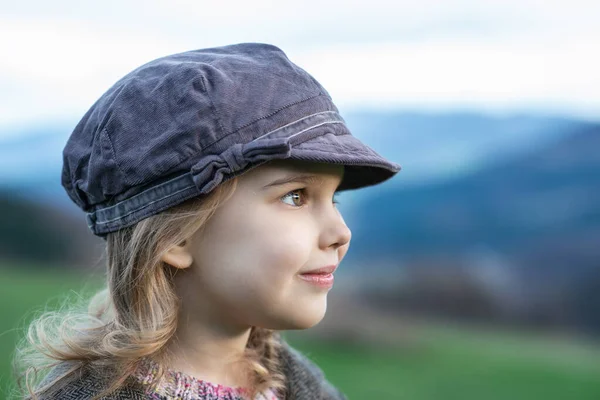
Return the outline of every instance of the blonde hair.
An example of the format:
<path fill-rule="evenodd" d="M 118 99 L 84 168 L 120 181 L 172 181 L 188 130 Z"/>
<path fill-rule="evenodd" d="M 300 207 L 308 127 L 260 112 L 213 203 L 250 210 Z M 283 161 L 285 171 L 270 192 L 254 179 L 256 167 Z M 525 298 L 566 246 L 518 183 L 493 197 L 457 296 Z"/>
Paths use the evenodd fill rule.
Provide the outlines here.
<path fill-rule="evenodd" d="M 13 364 L 13 374 L 17 377 L 18 389 L 29 399 L 38 399 L 38 395 L 50 393 L 74 380 L 85 368 L 90 370 L 95 379 L 106 379 L 109 386 L 92 399 L 98 399 L 124 387 L 144 357 L 149 357 L 160 364 L 155 383 L 165 374 L 168 357 L 164 349 L 176 331 L 180 301 L 171 282 L 175 268 L 168 267 L 161 259 L 162 254 L 171 247 L 185 241 L 195 232 L 202 228 L 220 205 L 232 195 L 237 185 L 237 179 L 233 178 L 221 184 L 208 195 L 194 198 L 145 219 L 132 226 L 107 235 L 106 246 L 107 278 L 106 286 L 91 298 L 76 305 L 66 303 L 56 311 L 46 311 L 31 323 L 16 349 Z M 270 387 L 283 396 L 285 391 L 285 380 L 278 357 L 281 349 L 280 332 L 257 327 L 252 327 L 242 363 L 246 374 L 250 398 Z M 39 370 L 52 368 L 61 364 L 67 371 L 46 381 L 37 382 Z"/>

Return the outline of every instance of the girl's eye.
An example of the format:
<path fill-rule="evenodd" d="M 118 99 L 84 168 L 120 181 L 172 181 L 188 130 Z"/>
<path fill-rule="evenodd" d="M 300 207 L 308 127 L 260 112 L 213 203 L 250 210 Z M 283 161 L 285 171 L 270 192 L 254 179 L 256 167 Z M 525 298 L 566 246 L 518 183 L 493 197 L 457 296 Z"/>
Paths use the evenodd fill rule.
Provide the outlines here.
<path fill-rule="evenodd" d="M 302 197 L 298 194 L 305 195 L 305 190 L 303 189 L 298 189 L 293 191 L 292 191 L 281 197 L 281 200 L 285 202 L 286 201 L 283 200 L 288 198 L 292 199 L 292 204 L 288 203 L 285 204 L 289 204 L 293 206 L 299 207 L 301 205 L 296 204 L 295 201 L 296 201 Z"/>
<path fill-rule="evenodd" d="M 281 200 L 285 202 L 286 201 L 283 200 L 288 198 L 292 199 L 292 204 L 288 203 L 286 204 L 289 204 L 293 206 L 299 207 L 302 205 L 295 202 L 299 201 L 301 197 L 306 196 L 306 192 L 305 189 L 298 189 L 293 191 L 292 191 L 281 197 Z M 334 198 L 332 199 L 332 203 L 335 204 L 339 204 L 339 202 L 336 198 L 334 193 Z"/>

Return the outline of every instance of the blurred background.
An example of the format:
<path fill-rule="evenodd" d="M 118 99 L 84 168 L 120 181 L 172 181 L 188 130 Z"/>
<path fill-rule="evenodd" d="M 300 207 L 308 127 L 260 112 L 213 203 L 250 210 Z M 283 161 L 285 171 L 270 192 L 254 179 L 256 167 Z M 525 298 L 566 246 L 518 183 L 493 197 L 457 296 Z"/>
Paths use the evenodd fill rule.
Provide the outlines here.
<path fill-rule="evenodd" d="M 325 319 L 310 330 L 285 332 L 285 337 L 321 366 L 327 377 L 352 399 L 386 398 L 403 399 L 600 399 L 600 55 L 600 3 L 591 1 L 396 1 L 212 2 L 182 0 L 81 2 L 0 1 L 0 399 L 12 380 L 9 367 L 14 346 L 33 311 L 48 307 L 66 295 L 103 285 L 103 242 L 88 231 L 83 213 L 70 201 L 60 184 L 62 149 L 77 122 L 102 93 L 129 71 L 159 56 L 188 50 L 244 42 L 273 43 L 326 87 L 354 134 L 382 154 L 402 165 L 402 171 L 392 180 L 372 188 L 341 194 L 339 207 L 353 233 L 352 245 L 336 276 Z"/>

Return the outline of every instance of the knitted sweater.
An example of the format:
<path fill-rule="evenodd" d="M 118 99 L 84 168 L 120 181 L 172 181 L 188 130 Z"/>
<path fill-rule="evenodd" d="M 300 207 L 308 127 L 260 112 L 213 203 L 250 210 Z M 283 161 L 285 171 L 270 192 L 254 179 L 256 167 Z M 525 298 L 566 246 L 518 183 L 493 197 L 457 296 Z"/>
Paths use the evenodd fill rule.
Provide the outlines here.
<path fill-rule="evenodd" d="M 146 400 L 150 399 L 167 400 L 235 400 L 242 399 L 239 388 L 230 388 L 197 379 L 179 372 L 169 370 L 167 374 L 167 383 L 156 392 L 148 393 L 140 386 L 132 385 L 121 389 L 107 397 L 103 397 L 102 400 Z M 286 377 L 286 386 L 287 396 L 284 400 L 306 400 L 310 399 L 333 400 L 347 400 L 346 396 L 329 382 L 320 368 L 300 352 L 282 340 L 282 346 L 280 356 L 282 371 Z M 106 387 L 97 379 L 89 373 L 83 372 L 76 380 L 58 389 L 40 396 L 40 400 L 84 400 L 89 399 Z M 133 377 L 147 383 L 151 381 L 153 377 L 152 372 L 153 364 L 144 364 L 143 369 Z M 43 384 L 64 372 L 69 368 L 65 365 L 59 365 L 50 371 L 41 384 Z M 258 396 L 256 400 L 273 399 L 273 393 L 268 392 Z"/>

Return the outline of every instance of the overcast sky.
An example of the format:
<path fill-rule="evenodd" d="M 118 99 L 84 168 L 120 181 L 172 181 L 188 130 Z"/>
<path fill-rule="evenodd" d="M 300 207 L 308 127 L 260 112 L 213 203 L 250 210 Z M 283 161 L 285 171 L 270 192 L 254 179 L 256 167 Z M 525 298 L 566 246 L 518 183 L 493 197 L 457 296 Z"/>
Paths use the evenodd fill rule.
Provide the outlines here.
<path fill-rule="evenodd" d="M 600 120 L 600 1 L 535 1 L 531 0 L 475 1 L 327 1 L 201 1 L 195 0 L 143 1 L 105 0 L 101 2 L 63 1 L 0 1 L 0 135 L 16 127 L 53 120 L 77 121 L 100 95 L 118 79 L 136 67 L 155 58 L 180 51 L 244 42 L 266 42 L 280 47 L 292 61 L 304 68 L 325 86 L 342 111 L 363 107 L 437 110 L 463 108 L 492 112 L 529 111 L 553 112 Z"/>

